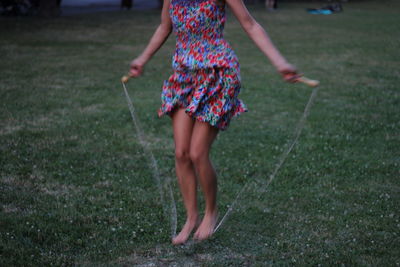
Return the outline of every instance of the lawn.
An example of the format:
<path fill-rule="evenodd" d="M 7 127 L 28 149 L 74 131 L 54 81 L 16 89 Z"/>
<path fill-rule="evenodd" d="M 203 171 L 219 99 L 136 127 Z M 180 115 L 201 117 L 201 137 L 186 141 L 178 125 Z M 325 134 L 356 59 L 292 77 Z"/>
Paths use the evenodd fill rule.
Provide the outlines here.
<path fill-rule="evenodd" d="M 132 81 L 127 85 L 146 140 L 157 161 L 161 175 L 160 185 L 154 178 L 146 152 L 137 137 L 120 81 L 131 60 L 142 51 L 159 21 L 159 11 L 112 12 L 58 18 L 53 20 L 33 18 L 0 18 L 0 200 L 0 266 L 72 265 L 77 266 L 206 266 L 327 265 L 400 266 L 400 105 L 399 0 L 386 1 L 351 1 L 345 4 L 343 13 L 325 16 L 307 14 L 304 8 L 320 6 L 317 2 L 283 2 L 278 12 L 266 13 L 260 5 L 249 6 L 251 13 L 266 29 L 283 54 L 306 75 L 321 81 L 318 94 L 298 142 L 268 188 L 267 181 L 293 135 L 312 90 L 304 85 L 284 83 L 274 69 L 247 37 L 234 17 L 229 12 L 225 35 L 240 58 L 243 87 L 240 98 L 247 104 L 249 111 L 233 121 L 229 129 L 221 133 L 214 145 L 212 156 L 218 173 L 220 217 L 224 214 L 244 185 L 251 185 L 242 195 L 230 216 L 210 241 L 175 247 L 170 244 L 171 229 L 169 184 L 177 206 L 178 229 L 184 221 L 184 209 L 175 179 L 173 143 L 169 117 L 157 119 L 162 81 L 171 73 L 171 56 L 174 50 L 174 40 L 172 36 L 147 66 L 143 77 Z"/>

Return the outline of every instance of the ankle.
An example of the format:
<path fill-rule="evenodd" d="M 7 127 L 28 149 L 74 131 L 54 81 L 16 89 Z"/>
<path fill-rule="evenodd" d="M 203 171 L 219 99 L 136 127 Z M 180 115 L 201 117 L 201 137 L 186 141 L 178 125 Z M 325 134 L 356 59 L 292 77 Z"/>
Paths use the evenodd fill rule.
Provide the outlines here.
<path fill-rule="evenodd" d="M 197 221 L 199 217 L 198 214 L 199 213 L 197 213 L 193 214 L 187 215 L 187 220 L 188 222 L 192 222 L 192 223 Z"/>
<path fill-rule="evenodd" d="M 205 212 L 205 216 L 209 216 L 214 217 L 218 214 L 217 208 L 213 208 L 215 209 L 206 209 Z"/>

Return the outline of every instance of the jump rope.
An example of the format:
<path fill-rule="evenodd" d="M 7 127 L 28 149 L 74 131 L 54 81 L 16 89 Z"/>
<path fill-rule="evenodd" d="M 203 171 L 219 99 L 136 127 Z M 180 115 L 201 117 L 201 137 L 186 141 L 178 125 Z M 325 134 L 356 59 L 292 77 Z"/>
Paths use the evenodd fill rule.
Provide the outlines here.
<path fill-rule="evenodd" d="M 149 165 L 152 170 L 152 174 L 157 186 L 162 204 L 164 216 L 166 218 L 170 217 L 171 229 L 171 237 L 176 236 L 177 224 L 177 216 L 176 205 L 171 186 L 171 178 L 167 177 L 165 180 L 164 186 L 161 185 L 160 173 L 157 162 L 153 154 L 149 144 L 145 139 L 143 131 L 137 118 L 136 119 L 133 103 L 126 87 L 126 84 L 132 76 L 123 76 L 121 80 L 134 126 L 135 126 L 136 133 L 140 143 L 149 159 Z M 273 172 L 271 173 L 267 182 L 264 186 L 266 191 L 297 142 L 300 136 L 319 89 L 319 81 L 309 79 L 303 76 L 296 76 L 291 81 L 296 83 L 299 82 L 314 88 L 308 100 L 303 113 L 296 126 L 293 137 L 293 140 L 286 145 L 287 149 L 282 153 L 277 164 L 276 164 Z M 218 231 L 238 204 L 240 199 L 244 192 L 248 190 L 252 184 L 256 184 L 256 181 L 252 180 L 248 180 L 236 196 L 226 212 L 214 229 L 214 233 Z M 167 195 L 169 199 L 170 207 L 166 207 L 167 202 L 165 200 Z M 166 194 L 163 187 L 168 191 Z"/>

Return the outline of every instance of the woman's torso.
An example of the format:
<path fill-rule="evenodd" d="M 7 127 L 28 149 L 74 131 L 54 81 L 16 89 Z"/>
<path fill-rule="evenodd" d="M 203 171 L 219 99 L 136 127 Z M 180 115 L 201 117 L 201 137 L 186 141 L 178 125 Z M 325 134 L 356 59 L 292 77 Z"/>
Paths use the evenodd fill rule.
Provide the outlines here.
<path fill-rule="evenodd" d="M 218 3 L 217 0 L 171 0 L 170 9 L 170 15 L 174 32 L 176 36 L 176 50 L 173 59 L 173 69 L 199 69 L 220 67 L 231 68 L 238 68 L 239 66 L 237 58 L 234 52 L 228 43 L 224 40 L 223 35 L 224 26 L 226 18 L 225 11 L 225 5 Z"/>

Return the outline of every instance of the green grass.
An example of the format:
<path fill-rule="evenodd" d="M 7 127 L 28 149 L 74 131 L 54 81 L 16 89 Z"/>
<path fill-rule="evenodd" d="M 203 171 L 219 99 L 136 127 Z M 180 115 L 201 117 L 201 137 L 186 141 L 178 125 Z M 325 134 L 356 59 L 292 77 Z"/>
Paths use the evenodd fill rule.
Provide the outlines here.
<path fill-rule="evenodd" d="M 284 84 L 272 67 L 246 36 L 232 15 L 227 19 L 226 36 L 240 58 L 244 88 L 240 96 L 250 111 L 233 121 L 228 131 L 221 133 L 215 144 L 212 156 L 219 175 L 219 208 L 222 215 L 243 185 L 250 180 L 260 181 L 242 196 L 240 204 L 217 234 L 209 241 L 182 248 L 171 246 L 169 218 L 164 217 L 157 188 L 143 150 L 137 139 L 119 80 L 127 70 L 130 60 L 140 53 L 159 21 L 158 11 L 104 13 L 45 20 L 33 18 L 0 18 L 0 94 L 1 98 L 0 117 L 0 205 L 0 266 L 75 265 L 211 266 L 276 265 L 334 265 L 395 266 L 400 264 L 399 180 L 400 176 L 400 105 L 399 2 L 393 1 L 351 1 L 345 4 L 343 13 L 327 16 L 309 15 L 303 10 L 318 3 L 281 3 L 279 12 L 265 13 L 260 6 L 250 6 L 251 13 L 267 30 L 284 55 L 308 76 L 321 80 L 320 91 L 298 144 L 268 189 L 261 186 L 273 169 L 286 144 L 291 140 L 296 123 L 312 90 L 302 85 Z M 144 76 L 128 84 L 138 116 L 164 177 L 171 177 L 181 226 L 184 211 L 174 177 L 172 132 L 169 118 L 156 119 L 161 85 L 171 72 L 170 64 L 175 38 L 171 38 L 148 65 Z"/>

